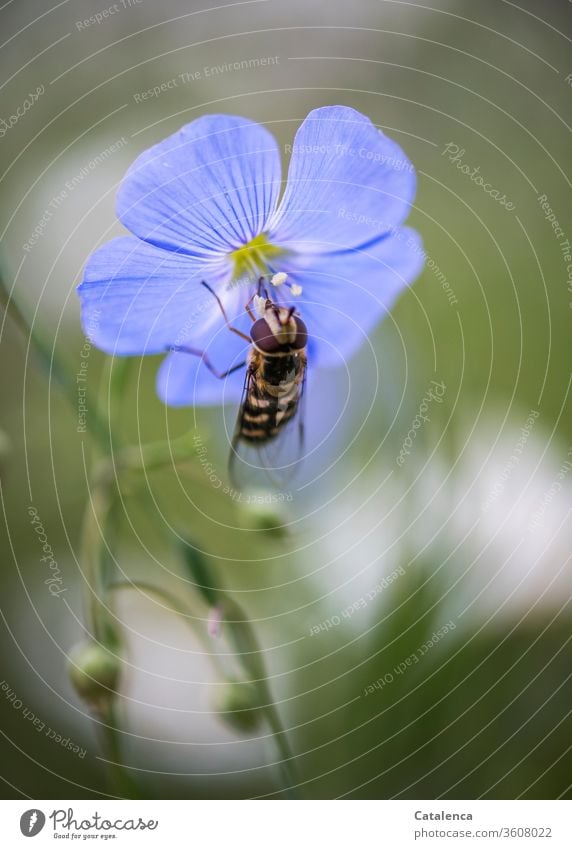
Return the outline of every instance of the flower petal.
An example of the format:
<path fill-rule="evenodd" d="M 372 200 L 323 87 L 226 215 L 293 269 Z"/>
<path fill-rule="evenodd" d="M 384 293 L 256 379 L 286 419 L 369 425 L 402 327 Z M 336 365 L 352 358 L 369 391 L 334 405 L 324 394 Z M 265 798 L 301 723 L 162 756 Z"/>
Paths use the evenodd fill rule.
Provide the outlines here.
<path fill-rule="evenodd" d="M 314 110 L 306 118 L 295 137 L 285 193 L 279 208 L 270 225 L 270 240 L 283 247 L 300 250 L 299 242 L 310 239 L 322 244 L 324 250 L 340 247 L 356 248 L 368 244 L 404 221 L 414 197 L 416 182 L 414 168 L 398 145 L 377 129 L 367 117 L 349 107 L 333 106 Z"/>
<path fill-rule="evenodd" d="M 162 363 L 157 376 L 157 394 L 164 403 L 171 406 L 186 406 L 219 405 L 229 403 L 238 403 L 241 399 L 247 367 L 242 368 L 223 378 L 215 377 L 198 356 L 182 352 L 171 352 Z M 202 349 L 214 368 L 221 373 L 245 361 L 250 345 L 221 324 L 220 329 Z M 251 322 L 245 314 L 243 321 L 238 320 L 234 324 L 240 324 L 244 332 L 248 332 Z"/>
<path fill-rule="evenodd" d="M 276 141 L 265 128 L 244 118 L 224 115 L 212 115 L 199 118 L 139 156 L 127 173 L 118 194 L 117 213 L 124 225 L 140 238 L 160 247 L 178 250 L 193 255 L 209 257 L 241 247 L 263 231 L 276 206 L 281 180 L 280 158 Z"/>
<path fill-rule="evenodd" d="M 81 304 L 82 325 L 86 334 L 97 347 L 110 354 L 131 355 L 161 353 L 171 346 L 203 338 L 221 317 L 220 310 L 213 295 L 201 284 L 202 279 L 220 288 L 224 279 L 230 276 L 229 266 L 224 263 L 209 266 L 204 262 L 170 251 L 161 250 L 133 237 L 121 237 L 106 244 L 90 256 L 85 268 L 83 281 L 78 288 Z"/>
<path fill-rule="evenodd" d="M 398 295 L 416 278 L 424 264 L 424 255 L 420 236 L 411 228 L 401 228 L 363 251 L 343 251 L 328 255 L 308 255 L 291 258 L 289 266 L 284 268 L 291 283 L 302 286 L 302 294 L 288 302 L 296 305 L 308 328 L 310 361 L 313 366 L 335 366 L 352 356 L 365 341 L 368 334 L 390 309 Z"/>

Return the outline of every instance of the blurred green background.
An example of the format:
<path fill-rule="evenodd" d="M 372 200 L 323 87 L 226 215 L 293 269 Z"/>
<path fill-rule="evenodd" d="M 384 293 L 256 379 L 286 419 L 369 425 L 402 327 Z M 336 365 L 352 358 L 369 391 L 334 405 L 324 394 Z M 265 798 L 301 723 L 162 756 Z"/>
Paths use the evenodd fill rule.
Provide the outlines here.
<path fill-rule="evenodd" d="M 572 233 L 570 217 L 570 15 L 568 2 L 445 2 L 256 0 L 203 8 L 181 0 L 122 2 L 101 23 L 81 24 L 113 4 L 75 0 L 55 5 L 25 0 L 2 6 L 1 204 L 2 275 L 34 327 L 74 379 L 84 356 L 76 289 L 88 253 L 122 229 L 114 217 L 114 194 L 125 169 L 141 151 L 199 115 L 221 111 L 248 116 L 267 125 L 285 147 L 310 108 L 341 102 L 362 111 L 402 146 L 418 170 L 418 196 L 409 222 L 423 234 L 428 266 L 347 369 L 312 376 L 309 411 L 322 444 L 308 461 L 308 483 L 269 519 L 284 532 L 265 529 L 265 518 L 214 489 L 197 463 L 150 473 L 123 494 L 117 509 L 116 573 L 172 590 L 195 610 L 191 630 L 156 598 L 129 588 L 115 592 L 112 606 L 127 646 L 121 686 L 121 745 L 125 762 L 151 798 L 280 796 L 276 751 L 265 727 L 239 735 L 211 712 L 212 695 L 223 679 L 201 641 L 208 615 L 173 543 L 184 533 L 205 553 L 211 575 L 247 609 L 263 648 L 272 691 L 296 756 L 301 792 L 311 798 L 570 798 L 572 711 L 570 530 L 572 435 L 569 400 L 571 287 L 563 246 Z M 78 411 L 10 318 L 2 324 L 2 564 L 1 772 L 6 797 L 85 798 L 111 793 L 92 721 L 66 679 L 66 655 L 84 632 L 86 581 L 79 540 L 93 463 L 101 453 L 91 434 L 78 433 Z M 158 358 L 130 362 L 127 372 L 91 348 L 87 376 L 88 432 L 98 404 L 114 433 L 112 447 L 175 437 L 196 426 L 221 479 L 225 479 L 226 437 L 222 410 L 166 410 L 153 393 Z M 30 524 L 29 505 L 37 510 L 61 572 L 65 594 L 50 596 L 38 540 Z M 402 466 L 395 460 L 432 379 L 446 386 Z M 510 211 L 484 192 L 444 152 L 450 144 L 515 206 Z M 182 74 L 193 78 L 143 101 L 137 96 Z M 42 89 L 34 104 L 12 127 L 8 120 L 29 95 Z M 82 758 L 47 735 L 48 728 L 86 749 Z M 538 199 L 545 196 L 565 235 L 555 234 Z M 455 626 L 424 652 L 423 645 L 450 621 Z M 121 139 L 118 149 L 90 170 L 89 163 Z M 110 387 L 123 378 L 119 399 L 109 403 Z M 24 248 L 44 217 L 40 238 Z M 251 61 L 274 56 L 272 66 Z"/>

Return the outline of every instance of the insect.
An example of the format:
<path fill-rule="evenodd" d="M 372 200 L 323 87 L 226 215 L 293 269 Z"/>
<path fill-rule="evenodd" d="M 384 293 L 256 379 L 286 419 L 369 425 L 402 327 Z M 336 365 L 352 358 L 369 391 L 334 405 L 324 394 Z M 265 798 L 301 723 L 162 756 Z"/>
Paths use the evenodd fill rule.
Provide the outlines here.
<path fill-rule="evenodd" d="M 246 360 L 223 372 L 217 371 L 205 352 L 184 346 L 170 348 L 199 356 L 207 368 L 219 379 L 223 379 L 232 373 L 246 367 L 245 381 L 230 452 L 229 467 L 231 478 L 235 479 L 235 466 L 237 458 L 252 467 L 247 452 L 241 452 L 241 447 L 250 447 L 264 453 L 260 465 L 270 473 L 277 470 L 275 463 L 271 463 L 266 448 L 270 443 L 277 442 L 300 411 L 306 379 L 308 332 L 304 322 L 294 307 L 279 305 L 270 298 L 264 284 L 264 278 L 260 278 L 257 290 L 244 307 L 253 322 L 249 336 L 231 325 L 220 298 L 204 280 L 202 284 L 216 299 L 228 329 L 251 344 Z M 303 446 L 303 421 L 300 416 L 298 427 L 298 460 Z M 290 467 L 294 463 L 283 463 Z"/>

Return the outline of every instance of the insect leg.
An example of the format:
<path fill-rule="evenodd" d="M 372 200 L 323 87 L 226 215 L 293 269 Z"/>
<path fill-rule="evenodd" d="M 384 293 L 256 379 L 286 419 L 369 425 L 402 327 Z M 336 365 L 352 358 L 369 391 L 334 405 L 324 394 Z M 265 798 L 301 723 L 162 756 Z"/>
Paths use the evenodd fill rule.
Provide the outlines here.
<path fill-rule="evenodd" d="M 305 392 L 307 376 L 307 372 L 304 368 L 304 373 L 300 388 L 299 403 L 298 435 L 299 451 L 299 456 L 302 457 L 305 451 L 305 441 L 306 439 L 305 424 L 306 393 Z"/>
<path fill-rule="evenodd" d="M 264 279 L 262 276 L 259 281 L 258 288 L 258 294 L 262 293 L 262 296 L 267 300 L 269 300 L 269 296 L 268 291 L 265 285 L 264 284 Z"/>
<path fill-rule="evenodd" d="M 221 300 L 214 290 L 205 282 L 207 281 L 202 281 L 202 285 L 213 295 L 216 300 L 218 304 L 228 329 L 236 334 L 243 339 L 250 343 L 251 340 L 249 336 L 231 325 Z"/>
<path fill-rule="evenodd" d="M 213 365 L 205 352 L 185 346 L 173 346 L 167 349 L 172 352 L 181 352 L 190 354 L 199 357 L 212 374 L 219 379 L 223 379 L 236 371 L 245 367 L 247 363 L 244 361 L 228 369 L 223 372 L 219 372 Z"/>
<path fill-rule="evenodd" d="M 255 296 L 258 293 L 253 293 L 245 305 L 245 310 L 254 323 L 257 319 L 252 310 L 251 305 L 253 301 Z M 260 282 L 259 287 L 260 289 Z"/>

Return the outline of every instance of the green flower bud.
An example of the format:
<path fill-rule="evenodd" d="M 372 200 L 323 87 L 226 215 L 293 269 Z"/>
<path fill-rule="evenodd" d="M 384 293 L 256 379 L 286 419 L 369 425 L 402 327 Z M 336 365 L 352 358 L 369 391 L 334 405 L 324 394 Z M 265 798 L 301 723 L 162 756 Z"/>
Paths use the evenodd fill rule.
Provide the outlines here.
<path fill-rule="evenodd" d="M 264 493 L 255 493 L 250 495 L 248 501 L 240 503 L 241 518 L 245 527 L 255 530 L 264 532 L 269 536 L 282 539 L 287 533 L 287 529 L 281 501 L 273 501 L 279 497 Z M 280 495 L 280 499 L 284 499 L 285 495 Z"/>
<path fill-rule="evenodd" d="M 219 714 L 221 719 L 237 731 L 247 733 L 256 729 L 262 721 L 262 711 L 259 705 L 258 691 L 255 684 L 248 682 L 229 681 L 224 684 L 218 685 L 214 688 L 213 709 Z"/>
<path fill-rule="evenodd" d="M 70 679 L 78 695 L 84 700 L 94 706 L 98 706 L 103 702 L 112 697 L 117 687 L 121 666 L 121 660 L 103 646 L 93 641 L 86 641 L 73 646 L 68 659 L 68 671 Z"/>

